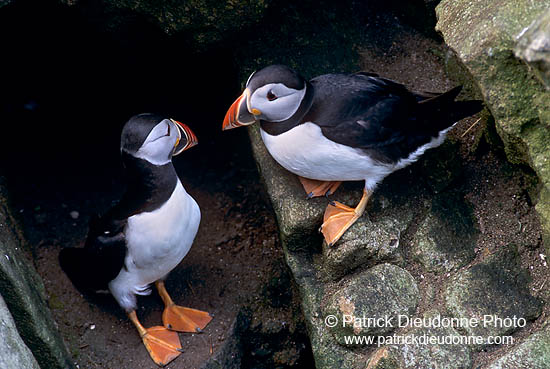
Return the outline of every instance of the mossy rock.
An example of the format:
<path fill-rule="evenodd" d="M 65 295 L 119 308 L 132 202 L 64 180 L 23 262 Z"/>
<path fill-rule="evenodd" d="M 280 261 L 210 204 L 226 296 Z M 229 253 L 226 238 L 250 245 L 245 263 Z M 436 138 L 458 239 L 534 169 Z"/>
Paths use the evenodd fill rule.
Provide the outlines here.
<path fill-rule="evenodd" d="M 500 249 L 484 261 L 474 265 L 467 269 L 458 273 L 452 278 L 445 291 L 445 301 L 448 312 L 455 318 L 475 319 L 478 324 L 466 325 L 459 327 L 468 334 L 483 337 L 508 335 L 523 327 L 529 321 L 536 319 L 542 313 L 542 301 L 529 294 L 529 274 L 520 268 L 518 250 L 513 244 Z M 481 348 L 487 344 L 481 344 L 476 348 Z"/>
<path fill-rule="evenodd" d="M 337 324 L 329 327 L 332 334 L 338 343 L 345 346 L 349 346 L 354 344 L 346 342 L 345 336 L 359 335 L 363 336 L 368 335 L 374 336 L 390 334 L 396 328 L 399 315 L 412 315 L 416 310 L 419 298 L 419 289 L 414 279 L 406 270 L 391 264 L 381 264 L 353 276 L 345 286 L 341 287 L 326 300 L 323 310 L 323 317 L 336 317 Z M 377 320 L 369 322 L 369 318 Z"/>

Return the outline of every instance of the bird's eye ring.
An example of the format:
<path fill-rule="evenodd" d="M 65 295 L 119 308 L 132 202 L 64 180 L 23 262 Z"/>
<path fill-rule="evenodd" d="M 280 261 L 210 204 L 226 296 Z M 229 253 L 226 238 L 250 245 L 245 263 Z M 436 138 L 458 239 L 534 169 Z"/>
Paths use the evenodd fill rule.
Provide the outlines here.
<path fill-rule="evenodd" d="M 273 101 L 277 99 L 278 98 L 275 94 L 274 95 L 272 91 L 269 91 L 267 94 L 267 98 L 269 101 Z"/>

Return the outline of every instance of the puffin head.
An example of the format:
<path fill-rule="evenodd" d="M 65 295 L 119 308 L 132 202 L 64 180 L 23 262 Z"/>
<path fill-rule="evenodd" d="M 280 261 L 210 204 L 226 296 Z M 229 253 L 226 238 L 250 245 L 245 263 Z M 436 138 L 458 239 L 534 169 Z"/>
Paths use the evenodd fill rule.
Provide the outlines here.
<path fill-rule="evenodd" d="M 128 154 L 136 158 L 143 159 L 155 165 L 163 165 L 169 163 L 172 157 L 197 144 L 198 140 L 189 127 L 182 123 L 170 118 L 148 113 L 132 116 L 123 128 L 121 136 L 121 152 Z"/>
<path fill-rule="evenodd" d="M 287 66 L 281 65 L 271 65 L 251 74 L 247 81 L 245 90 L 242 94 L 231 106 L 225 116 L 222 129 L 225 130 L 242 126 L 248 125 L 261 120 L 269 122 L 281 122 L 286 120 L 293 116 L 298 110 L 306 94 L 307 84 L 304 78 Z"/>

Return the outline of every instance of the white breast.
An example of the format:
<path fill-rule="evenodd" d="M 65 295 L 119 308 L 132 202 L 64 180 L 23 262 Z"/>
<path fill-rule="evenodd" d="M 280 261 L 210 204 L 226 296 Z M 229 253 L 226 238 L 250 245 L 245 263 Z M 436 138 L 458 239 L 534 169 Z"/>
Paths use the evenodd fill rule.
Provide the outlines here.
<path fill-rule="evenodd" d="M 306 178 L 327 181 L 344 181 L 365 180 L 365 188 L 372 189 L 387 175 L 392 172 L 393 165 L 387 165 L 371 159 L 362 150 L 339 144 L 328 139 L 322 134 L 320 127 L 313 123 L 305 123 L 279 135 L 273 136 L 261 130 L 262 137 L 267 149 L 276 161 L 286 169 L 293 173 Z"/>
<path fill-rule="evenodd" d="M 197 233 L 200 221 L 200 210 L 196 202 L 185 190 L 179 180 L 169 200 L 158 209 L 151 212 L 140 213 L 129 218 L 125 233 L 128 251 L 125 261 L 126 269 L 122 269 L 118 276 L 108 285 L 111 291 L 121 306 L 127 309 L 136 303 L 133 294 L 146 294 L 148 285 L 166 276 L 172 269 L 178 265 L 188 252 Z"/>

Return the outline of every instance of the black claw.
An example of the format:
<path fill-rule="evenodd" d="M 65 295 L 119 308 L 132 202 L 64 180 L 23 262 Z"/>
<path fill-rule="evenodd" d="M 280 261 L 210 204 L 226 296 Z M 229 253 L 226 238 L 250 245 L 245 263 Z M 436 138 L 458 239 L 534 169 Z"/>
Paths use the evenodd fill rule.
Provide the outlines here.
<path fill-rule="evenodd" d="M 208 313 L 208 315 L 213 318 L 214 318 L 215 315 L 211 313 Z"/>
<path fill-rule="evenodd" d="M 332 242 L 328 244 L 329 249 L 330 248 L 334 245 L 333 244 Z"/>
<path fill-rule="evenodd" d="M 176 352 L 177 351 L 181 353 L 182 353 L 185 351 L 181 348 L 176 348 Z"/>
<path fill-rule="evenodd" d="M 167 329 L 172 329 L 172 325 L 168 323 L 166 326 Z"/>
<path fill-rule="evenodd" d="M 203 331 L 201 328 L 197 327 L 196 326 L 195 331 L 198 333 L 202 333 Z"/>
<path fill-rule="evenodd" d="M 313 192 L 309 192 L 311 193 L 307 194 L 307 199 L 311 199 L 314 195 Z"/>
<path fill-rule="evenodd" d="M 336 206 L 336 203 L 334 201 L 330 200 L 329 203 L 331 206 Z"/>

